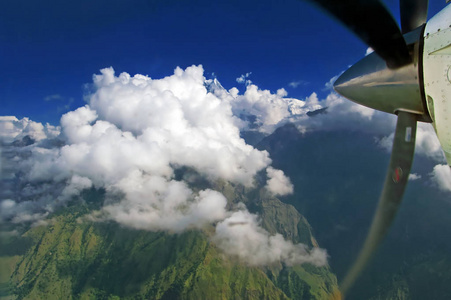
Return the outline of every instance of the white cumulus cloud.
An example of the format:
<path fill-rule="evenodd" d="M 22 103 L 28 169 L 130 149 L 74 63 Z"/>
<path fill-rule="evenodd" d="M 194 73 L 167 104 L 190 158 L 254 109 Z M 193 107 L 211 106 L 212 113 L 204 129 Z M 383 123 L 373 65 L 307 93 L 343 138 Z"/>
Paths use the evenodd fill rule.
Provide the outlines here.
<path fill-rule="evenodd" d="M 57 136 L 59 133 L 59 127 L 56 127 L 49 124 L 43 125 L 40 123 L 32 121 L 28 118 L 19 119 L 14 116 L 0 116 L 0 142 L 9 143 L 15 140 L 18 140 L 26 136 L 28 136 L 37 141 L 47 138 L 51 138 Z"/>
<path fill-rule="evenodd" d="M 433 181 L 442 191 L 451 192 L 451 169 L 448 165 L 444 164 L 445 165 L 436 165 L 430 175 Z"/>
<path fill-rule="evenodd" d="M 142 75 L 116 74 L 112 68 L 106 68 L 93 77 L 93 92 L 86 97 L 88 104 L 62 116 L 60 128 L 13 117 L 1 119 L 5 138 L 9 142 L 31 135 L 35 143 L 25 147 L 11 143 L 7 150 L 11 159 L 11 175 L 22 174 L 17 181 L 12 181 L 1 202 L 1 220 L 15 223 L 26 222 L 38 223 L 60 206 L 90 188 L 104 189 L 105 200 L 102 206 L 87 217 L 97 221 L 112 220 L 132 228 L 176 232 L 218 224 L 214 239 L 225 252 L 230 254 L 223 239 L 236 239 L 241 244 L 239 257 L 245 259 L 255 254 L 255 248 L 259 248 L 258 259 L 252 264 L 265 265 L 279 260 L 289 264 L 308 262 L 322 265 L 326 260 L 325 251 L 317 249 L 310 251 L 303 245 L 293 245 L 280 235 L 270 236 L 256 221 L 256 216 L 251 214 L 244 208 L 238 212 L 227 209 L 227 199 L 220 193 L 210 189 L 192 190 L 187 182 L 176 178 L 175 173 L 181 168 L 193 169 L 208 180 L 222 179 L 251 187 L 258 172 L 268 168 L 268 188 L 276 194 L 285 194 L 292 191 L 292 185 L 282 171 L 269 168 L 271 161 L 267 152 L 258 150 L 248 144 L 239 136 L 244 121 L 239 119 L 234 111 L 245 108 L 256 114 L 259 122 L 273 126 L 290 115 L 290 102 L 285 99 L 286 91 L 281 89 L 275 94 L 259 90 L 257 86 L 248 85 L 244 95 L 239 95 L 238 90 L 210 92 L 207 88 L 202 66 L 193 66 L 184 70 L 177 68 L 172 75 L 158 80 Z M 243 213 L 250 226 L 249 237 L 255 237 L 252 249 L 247 247 L 246 234 L 237 230 L 229 231 L 220 229 L 226 221 L 238 215 Z M 263 254 L 268 247 L 270 253 Z"/>
<path fill-rule="evenodd" d="M 272 133 L 278 126 L 282 125 L 292 118 L 290 117 L 304 115 L 308 111 L 316 109 L 308 105 L 308 102 L 292 98 L 287 98 L 287 92 L 283 89 L 279 89 L 275 94 L 267 90 L 262 90 L 253 84 L 249 84 L 246 89 L 243 95 L 239 95 L 235 91 L 234 96 L 229 95 L 229 100 L 232 106 L 233 113 L 237 116 L 239 116 L 247 121 L 242 129 L 255 129 L 268 134 Z M 322 108 L 318 104 L 315 108 Z"/>
<path fill-rule="evenodd" d="M 421 175 L 414 173 L 410 174 L 409 175 L 408 181 L 409 179 L 409 181 L 413 181 L 421 179 L 422 177 Z"/>
<path fill-rule="evenodd" d="M 282 170 L 278 170 L 268 166 L 267 171 L 267 175 L 269 179 L 267 182 L 266 188 L 275 195 L 285 195 L 292 194 L 293 192 L 293 186 L 289 178 L 285 176 L 284 172 Z"/>
<path fill-rule="evenodd" d="M 219 220 L 223 220 L 226 216 L 226 208 L 227 201 L 225 197 L 218 192 L 211 190 L 206 190 L 200 191 L 198 195 L 194 195 L 184 182 L 172 180 L 168 180 L 162 177 L 149 175 L 145 175 L 136 170 L 113 186 L 109 188 L 111 192 L 119 191 L 124 194 L 122 199 L 118 202 L 109 204 L 104 207 L 104 211 L 108 213 L 107 217 L 112 218 L 120 223 L 137 229 L 154 230 L 164 230 L 172 232 L 180 232 L 189 228 L 200 228 L 205 225 Z"/>
<path fill-rule="evenodd" d="M 431 124 L 419 122 L 417 128 L 415 146 L 415 153 L 421 155 L 425 156 L 430 158 L 436 162 L 445 162 L 445 157 L 439 141 L 435 132 Z M 383 148 L 390 152 L 392 150 L 394 135 L 394 131 L 388 135 L 378 139 L 378 145 Z"/>
<path fill-rule="evenodd" d="M 327 254 L 320 249 L 309 250 L 303 245 L 284 240 L 280 234 L 271 235 L 261 227 L 256 216 L 243 207 L 240 211 L 229 210 L 225 196 L 211 189 L 195 190 L 174 174 L 182 168 L 193 169 L 208 180 L 222 179 L 251 187 L 258 172 L 266 169 L 267 177 L 266 188 L 275 195 L 285 195 L 293 192 L 293 185 L 283 171 L 272 168 L 269 153 L 248 145 L 240 136 L 240 130 L 255 130 L 268 134 L 287 122 L 293 122 L 301 132 L 344 130 L 359 131 L 375 136 L 379 145 L 390 150 L 397 116 L 376 111 L 351 102 L 332 92 L 321 101 L 315 93 L 302 100 L 289 98 L 286 89 L 279 89 L 274 93 L 259 88 L 248 80 L 249 72 L 238 79 L 247 85 L 242 95 L 237 88 L 225 90 L 217 80 L 206 80 L 202 66 L 193 66 L 184 70 L 177 68 L 171 76 L 155 79 L 142 75 L 116 74 L 112 68 L 106 68 L 93 77 L 93 92 L 87 96 L 87 105 L 62 115 L 60 127 L 40 124 L 26 118 L 0 117 L 0 137 L 5 145 L 29 136 L 32 144 L 24 147 L 18 142 L 2 148 L 2 156 L 8 158 L 7 163 L 2 160 L 2 178 L 8 178 L 8 183 L 0 193 L 0 219 L 16 223 L 41 221 L 58 207 L 89 188 L 104 189 L 106 193 L 104 205 L 89 216 L 96 220 L 113 220 L 125 226 L 139 229 L 177 232 L 217 224 L 213 241 L 225 252 L 253 265 L 264 265 L 281 261 L 289 265 L 306 262 L 322 265 L 326 263 Z M 417 136 L 416 152 L 442 163 L 443 154 L 431 126 L 419 124 Z M 442 190 L 451 190 L 449 167 L 437 165 L 430 176 Z M 421 175 L 411 174 L 409 180 L 417 180 Z"/>
<path fill-rule="evenodd" d="M 327 264 L 327 254 L 323 249 L 315 248 L 308 250 L 304 244 L 294 244 L 290 241 L 285 240 L 280 234 L 271 235 L 258 224 L 258 216 L 242 210 L 233 213 L 230 217 L 219 223 L 218 223 L 213 241 L 224 251 L 230 255 L 235 256 L 250 265 L 265 265 L 279 262 L 283 262 L 288 265 L 292 265 L 304 263 L 311 263 L 319 266 Z"/>

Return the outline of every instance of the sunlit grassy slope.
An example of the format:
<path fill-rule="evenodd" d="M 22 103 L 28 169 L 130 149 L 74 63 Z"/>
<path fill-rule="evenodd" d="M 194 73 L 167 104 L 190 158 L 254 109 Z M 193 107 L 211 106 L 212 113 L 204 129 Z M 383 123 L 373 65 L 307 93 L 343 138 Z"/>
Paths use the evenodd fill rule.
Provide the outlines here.
<path fill-rule="evenodd" d="M 84 217 L 96 204 L 95 193 L 84 195 L 90 200 L 82 205 L 74 205 L 50 217 L 49 225 L 30 228 L 18 237 L 3 238 L 2 249 L 0 260 L 2 270 L 1 281 L 1 299 L 291 299 L 326 299 L 336 288 L 336 278 L 327 267 L 316 267 L 306 264 L 294 267 L 287 267 L 280 264 L 269 267 L 250 267 L 221 253 L 209 239 L 214 227 L 199 231 L 194 230 L 179 234 L 146 231 L 124 228 L 113 222 L 98 222 L 86 221 Z M 295 242 L 303 242 L 311 246 L 315 243 L 309 223 L 294 208 L 269 195 L 263 190 L 251 191 L 221 181 L 214 186 L 227 196 L 231 204 L 244 201 L 252 211 L 261 213 L 263 227 L 272 233 L 279 232 Z"/>

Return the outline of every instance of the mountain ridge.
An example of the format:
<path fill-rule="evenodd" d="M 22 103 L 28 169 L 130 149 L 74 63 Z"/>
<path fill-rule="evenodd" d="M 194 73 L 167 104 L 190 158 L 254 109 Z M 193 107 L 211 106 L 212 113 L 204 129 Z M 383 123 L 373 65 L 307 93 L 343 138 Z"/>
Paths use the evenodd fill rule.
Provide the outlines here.
<path fill-rule="evenodd" d="M 113 222 L 99 222 L 87 221 L 86 216 L 96 205 L 95 201 L 101 201 L 102 192 L 90 191 L 89 202 L 75 202 L 62 211 L 56 213 L 47 221 L 49 225 L 30 228 L 21 237 L 33 241 L 24 254 L 3 256 L 4 260 L 11 264 L 15 263 L 7 288 L 3 282 L 2 299 L 8 299 L 15 294 L 17 299 L 51 299 L 47 295 L 54 295 L 55 299 L 245 299 L 320 299 L 332 294 L 337 289 L 336 280 L 328 266 L 318 267 L 307 265 L 289 267 L 279 263 L 266 267 L 251 267 L 222 253 L 209 239 L 213 227 L 176 234 L 130 229 Z M 294 242 L 304 242 L 310 246 L 315 244 L 309 223 L 290 205 L 284 204 L 270 194 L 263 188 L 255 190 L 224 181 L 217 181 L 211 185 L 227 197 L 231 206 L 243 201 L 253 212 L 259 212 L 262 226 L 271 233 L 278 232 Z M 192 178 L 195 171 L 186 169 L 183 176 L 190 172 Z"/>
<path fill-rule="evenodd" d="M 261 140 L 256 146 L 259 150 L 267 150 L 272 158 L 274 167 L 283 170 L 292 181 L 294 187 L 294 194 L 282 198 L 285 203 L 291 204 L 308 219 L 315 231 L 315 236 L 321 245 L 327 249 L 330 256 L 329 264 L 339 280 L 343 277 L 359 251 L 369 228 L 379 197 L 389 160 L 389 153 L 377 146 L 375 137 L 361 132 L 358 127 L 353 131 L 334 130 L 300 133 L 294 124 L 287 124 L 277 129 L 275 133 Z M 449 219 L 451 212 L 451 205 L 448 194 L 439 190 L 433 185 L 428 177 L 423 175 L 422 179 L 409 182 L 398 214 L 385 240 L 369 265 L 346 299 L 449 299 L 451 292 L 449 284 L 451 267 L 448 255 L 451 250 Z M 411 173 L 426 174 L 435 166 L 436 162 L 423 155 L 416 154 Z"/>

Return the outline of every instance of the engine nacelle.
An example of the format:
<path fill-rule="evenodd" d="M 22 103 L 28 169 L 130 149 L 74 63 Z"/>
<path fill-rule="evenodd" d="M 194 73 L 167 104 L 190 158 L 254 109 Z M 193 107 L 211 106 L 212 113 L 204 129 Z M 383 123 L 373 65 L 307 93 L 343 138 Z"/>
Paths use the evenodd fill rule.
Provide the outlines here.
<path fill-rule="evenodd" d="M 424 27 L 420 27 L 404 36 L 411 56 L 411 62 L 401 67 L 393 69 L 388 67 L 386 62 L 374 52 L 368 55 L 352 66 L 346 71 L 335 81 L 334 86 L 335 90 L 345 97 L 359 104 L 378 110 L 394 114 L 400 111 L 404 111 L 419 115 L 418 116 L 419 121 L 431 122 L 425 101 L 422 85 L 422 67 L 421 60 L 422 42 L 423 38 L 422 34 Z"/>

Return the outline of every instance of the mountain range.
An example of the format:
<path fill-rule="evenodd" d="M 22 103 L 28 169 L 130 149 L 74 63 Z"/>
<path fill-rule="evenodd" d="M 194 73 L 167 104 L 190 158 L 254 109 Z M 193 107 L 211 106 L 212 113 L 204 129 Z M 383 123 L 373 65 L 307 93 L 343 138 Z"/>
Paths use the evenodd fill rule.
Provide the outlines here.
<path fill-rule="evenodd" d="M 358 253 L 368 230 L 378 201 L 389 159 L 389 153 L 377 146 L 374 137 L 360 132 L 357 127 L 355 131 L 345 131 L 333 130 L 320 132 L 300 133 L 293 124 L 287 124 L 259 142 L 256 148 L 269 150 L 274 166 L 283 170 L 292 181 L 295 188 L 293 195 L 285 196 L 284 201 L 291 204 L 308 219 L 321 246 L 326 248 L 330 256 L 330 265 L 340 281 L 345 276 L 346 272 Z M 428 178 L 410 181 L 397 217 L 388 235 L 366 271 L 362 275 L 346 299 L 449 299 L 451 295 L 451 288 L 447 283 L 450 279 L 451 229 L 449 225 L 451 213 L 451 200 L 448 192 L 441 191 L 434 186 Z M 436 164 L 425 156 L 416 155 L 412 172 L 422 174 L 427 173 Z"/>
<path fill-rule="evenodd" d="M 132 229 L 121 226 L 114 222 L 91 222 L 85 217 L 103 201 L 104 191 L 92 189 L 86 191 L 65 208 L 48 217 L 48 225 L 29 228 L 13 226 L 7 229 L 17 235 L 2 236 L 1 265 L 2 272 L 1 293 L 2 299 L 325 299 L 336 293 L 337 279 L 328 266 L 318 267 L 308 264 L 289 266 L 279 263 L 264 267 L 256 267 L 224 254 L 211 241 L 213 226 L 200 230 L 192 230 L 177 234 Z M 231 206 L 240 202 L 246 203 L 250 211 L 260 214 L 262 227 L 274 234 L 278 232 L 295 243 L 304 243 L 310 247 L 318 246 L 309 223 L 293 206 L 283 203 L 262 188 L 251 189 L 224 181 L 209 183 L 193 170 L 185 169 L 178 172 L 177 176 L 190 177 L 193 188 L 203 188 L 207 185 L 223 193 Z"/>

